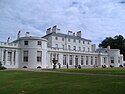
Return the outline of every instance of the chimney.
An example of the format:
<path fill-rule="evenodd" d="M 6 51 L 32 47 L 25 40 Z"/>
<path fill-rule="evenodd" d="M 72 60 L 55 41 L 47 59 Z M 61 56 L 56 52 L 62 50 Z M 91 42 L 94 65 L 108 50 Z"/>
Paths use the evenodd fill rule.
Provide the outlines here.
<path fill-rule="evenodd" d="M 18 35 L 17 38 L 20 38 L 21 36 L 21 31 L 18 31 Z"/>
<path fill-rule="evenodd" d="M 7 42 L 8 44 L 10 40 L 10 37 L 8 37 Z"/>
<path fill-rule="evenodd" d="M 68 31 L 68 35 L 73 35 L 73 32 L 72 31 Z"/>
<path fill-rule="evenodd" d="M 26 32 L 26 37 L 30 37 L 30 32 Z"/>
<path fill-rule="evenodd" d="M 48 34 L 52 32 L 51 29 L 52 28 L 48 28 L 46 32 L 46 34 Z"/>
<path fill-rule="evenodd" d="M 57 30 L 57 26 L 55 25 L 54 27 L 53 25 L 52 32 L 55 32 L 56 34 Z"/>
<path fill-rule="evenodd" d="M 78 31 L 77 33 L 77 37 L 81 37 L 81 31 Z"/>

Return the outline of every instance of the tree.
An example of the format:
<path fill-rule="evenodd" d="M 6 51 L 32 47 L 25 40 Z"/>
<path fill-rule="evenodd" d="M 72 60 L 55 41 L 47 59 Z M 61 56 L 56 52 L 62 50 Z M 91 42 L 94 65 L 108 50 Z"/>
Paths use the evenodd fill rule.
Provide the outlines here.
<path fill-rule="evenodd" d="M 116 35 L 116 36 L 112 38 L 113 37 L 106 37 L 99 45 L 99 47 L 103 47 L 104 48 L 110 45 L 111 49 L 120 49 L 120 53 L 124 55 L 124 61 L 125 59 L 125 38 L 121 35 Z"/>

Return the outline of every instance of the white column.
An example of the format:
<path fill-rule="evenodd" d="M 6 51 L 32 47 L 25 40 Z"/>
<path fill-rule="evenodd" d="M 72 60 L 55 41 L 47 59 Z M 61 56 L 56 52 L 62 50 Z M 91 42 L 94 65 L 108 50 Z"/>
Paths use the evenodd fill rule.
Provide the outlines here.
<path fill-rule="evenodd" d="M 88 56 L 88 66 L 92 65 L 91 64 L 91 56 Z"/>
<path fill-rule="evenodd" d="M 75 55 L 73 55 L 73 64 L 75 67 Z"/>
<path fill-rule="evenodd" d="M 78 59 L 78 65 L 81 65 L 81 56 L 79 54 Z"/>
<path fill-rule="evenodd" d="M 11 57 L 11 59 L 10 64 L 13 65 L 14 65 L 14 51 L 10 51 L 12 52 Z"/>

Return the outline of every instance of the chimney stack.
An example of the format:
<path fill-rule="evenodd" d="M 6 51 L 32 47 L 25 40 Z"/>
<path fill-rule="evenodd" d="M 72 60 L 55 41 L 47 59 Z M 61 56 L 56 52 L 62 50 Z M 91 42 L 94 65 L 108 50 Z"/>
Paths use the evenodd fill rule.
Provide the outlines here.
<path fill-rule="evenodd" d="M 21 31 L 18 31 L 18 35 L 17 38 L 20 38 L 21 36 Z"/>
<path fill-rule="evenodd" d="M 8 44 L 10 40 L 10 37 L 8 37 L 7 42 Z"/>
<path fill-rule="evenodd" d="M 30 32 L 26 32 L 26 37 L 30 37 Z"/>
<path fill-rule="evenodd" d="M 73 32 L 72 31 L 68 31 L 68 35 L 73 35 Z"/>
<path fill-rule="evenodd" d="M 77 33 L 77 37 L 81 37 L 81 31 L 78 31 Z"/>
<path fill-rule="evenodd" d="M 51 28 L 48 28 L 46 32 L 46 34 L 48 34 L 52 32 Z"/>
<path fill-rule="evenodd" d="M 59 30 L 61 29 L 57 28 L 57 25 L 55 25 L 54 27 L 53 25 L 52 32 L 58 33 L 57 32 L 61 31 Z"/>

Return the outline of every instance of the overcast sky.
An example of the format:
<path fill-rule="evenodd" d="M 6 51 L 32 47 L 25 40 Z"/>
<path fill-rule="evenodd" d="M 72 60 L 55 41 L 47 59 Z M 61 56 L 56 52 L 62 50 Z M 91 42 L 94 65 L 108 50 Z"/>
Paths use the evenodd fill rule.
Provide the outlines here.
<path fill-rule="evenodd" d="M 74 32 L 81 30 L 82 32 L 82 36 L 85 38 L 90 39 L 95 43 L 97 44 L 101 42 L 105 37 L 114 36 L 120 34 L 124 36 L 125 32 L 125 0 L 0 0 L 0 41 L 6 41 L 9 36 L 11 40 L 12 41 L 17 38 L 17 34 L 20 29 L 22 32 L 22 36 L 24 36 L 25 32 L 29 32 L 33 36 L 41 36 L 45 35 L 45 33 L 46 29 L 55 25 L 56 25 L 62 30 L 59 32 L 65 33 L 69 30 L 73 31 Z"/>

